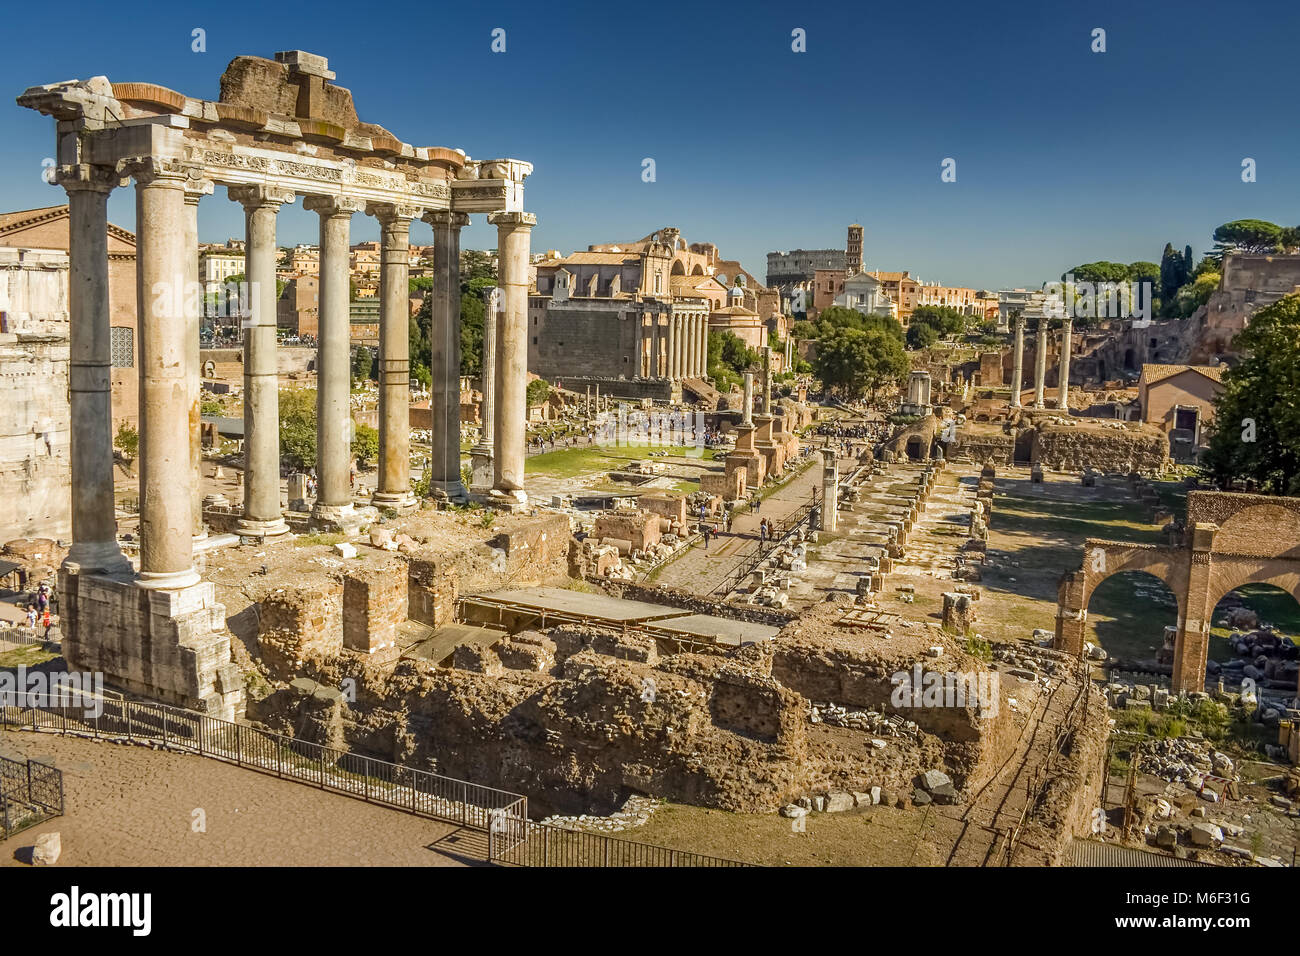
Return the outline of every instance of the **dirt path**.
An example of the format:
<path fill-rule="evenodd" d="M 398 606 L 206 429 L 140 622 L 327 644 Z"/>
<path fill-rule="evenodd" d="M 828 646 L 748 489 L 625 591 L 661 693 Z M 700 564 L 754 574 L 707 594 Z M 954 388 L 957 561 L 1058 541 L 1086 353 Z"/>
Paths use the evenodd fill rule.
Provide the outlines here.
<path fill-rule="evenodd" d="M 699 541 L 657 573 L 651 583 L 657 586 L 681 589 L 698 594 L 708 594 L 743 557 L 754 552 L 759 546 L 759 526 L 762 519 L 779 522 L 807 504 L 815 489 L 821 486 L 821 469 L 814 465 L 762 500 L 758 513 L 747 511 L 734 518 L 731 533 L 720 532 L 710 543 L 707 550 Z M 795 467 L 805 467 L 802 461 Z"/>
<path fill-rule="evenodd" d="M 11 759 L 37 759 L 57 766 L 64 774 L 65 815 L 23 832 L 0 844 L 0 866 L 22 865 L 15 856 L 42 832 L 60 832 L 63 850 L 59 866 L 224 866 L 247 865 L 320 866 L 364 865 L 449 866 L 476 864 L 485 856 L 477 833 L 200 757 L 44 733 L 0 732 L 0 754 Z M 206 832 L 194 832 L 195 810 L 204 812 Z"/>

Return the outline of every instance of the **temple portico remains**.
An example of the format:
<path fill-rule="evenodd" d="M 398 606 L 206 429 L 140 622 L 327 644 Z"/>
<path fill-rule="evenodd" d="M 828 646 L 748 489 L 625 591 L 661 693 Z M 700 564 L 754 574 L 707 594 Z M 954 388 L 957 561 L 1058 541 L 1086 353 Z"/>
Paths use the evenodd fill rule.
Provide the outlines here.
<path fill-rule="evenodd" d="M 381 224 L 379 480 L 371 505 L 401 513 L 417 506 L 411 487 L 409 441 L 408 248 L 411 222 L 420 217 L 433 226 L 439 250 L 432 333 L 433 495 L 463 500 L 459 447 L 459 232 L 473 213 L 487 213 L 500 234 L 500 305 L 492 324 L 495 383 L 492 482 L 486 494 L 512 506 L 523 502 L 526 334 L 530 215 L 523 210 L 523 183 L 532 165 L 511 159 L 472 162 L 461 150 L 407 145 L 382 127 L 359 120 L 349 91 L 336 85 L 325 58 L 297 50 L 264 57 L 237 56 L 222 75 L 219 101 L 201 100 L 149 83 L 112 83 L 103 76 L 29 88 L 17 102 L 56 119 L 56 183 L 66 190 L 70 209 L 69 278 L 72 546 L 61 573 L 66 657 L 74 667 L 101 671 L 111 683 L 230 719 L 239 711 L 244 695 L 220 604 L 194 567 L 195 544 L 204 534 L 198 488 L 200 379 L 198 333 L 203 288 L 198 281 L 197 212 L 201 199 L 221 184 L 245 212 L 247 277 L 251 292 L 244 337 L 244 495 L 236 531 L 244 540 L 272 538 L 288 531 L 281 509 L 276 334 L 276 223 L 279 210 L 297 198 L 320 216 L 321 286 L 318 394 L 319 497 L 313 519 L 322 528 L 347 527 L 357 520 L 350 490 L 348 251 L 350 219 L 361 211 Z M 135 568 L 118 546 L 114 516 L 110 337 L 106 208 L 108 195 L 131 178 L 135 181 L 138 244 L 140 560 Z"/>

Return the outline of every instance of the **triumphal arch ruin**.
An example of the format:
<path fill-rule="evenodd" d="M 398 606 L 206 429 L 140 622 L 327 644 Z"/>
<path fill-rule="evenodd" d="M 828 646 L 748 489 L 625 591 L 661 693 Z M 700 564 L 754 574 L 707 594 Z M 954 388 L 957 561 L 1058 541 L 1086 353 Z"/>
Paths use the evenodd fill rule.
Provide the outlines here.
<path fill-rule="evenodd" d="M 488 345 L 495 358 L 492 390 L 490 483 L 479 490 L 507 503 L 523 503 L 528 265 L 532 215 L 523 210 L 523 182 L 533 167 L 515 159 L 472 162 L 460 149 L 409 146 L 380 126 L 360 121 L 348 89 L 335 85 L 325 57 L 289 50 L 271 60 L 244 55 L 232 61 L 221 78 L 219 101 L 200 100 L 149 82 L 112 83 L 105 76 L 29 88 L 17 103 L 56 118 L 56 182 L 66 190 L 70 209 L 70 354 L 72 545 L 61 579 L 66 657 L 73 666 L 102 672 L 118 685 L 230 719 L 243 702 L 242 680 L 232 663 L 223 610 L 194 568 L 194 544 L 205 534 L 199 488 L 199 334 L 202 300 L 197 253 L 197 204 L 219 184 L 244 208 L 250 308 L 244 318 L 244 494 L 238 532 L 245 538 L 266 538 L 288 531 L 281 512 L 276 341 L 276 219 L 280 207 L 298 197 L 320 217 L 320 328 L 318 361 L 318 500 L 314 517 L 321 526 L 346 525 L 355 510 L 350 489 L 349 236 L 351 217 L 358 212 L 376 217 L 381 227 L 379 478 L 372 504 L 401 511 L 414 507 L 409 454 L 408 248 L 410 223 L 418 217 L 432 225 L 435 237 L 431 418 L 434 423 L 432 488 L 437 495 L 462 498 L 459 387 L 460 348 L 459 235 L 472 213 L 485 213 L 498 230 L 500 287 Z M 114 514 L 106 206 L 110 191 L 135 181 L 138 244 L 140 560 L 134 569 L 118 545 Z"/>
<path fill-rule="evenodd" d="M 1244 584 L 1265 583 L 1277 586 L 1300 601 L 1300 498 L 1275 497 L 1247 494 L 1195 491 L 1188 493 L 1186 531 L 1182 545 L 1154 545 L 1087 539 L 1081 569 L 1063 574 L 1058 590 L 1058 608 L 1055 629 L 1055 647 L 1082 656 L 1089 600 L 1099 584 L 1111 575 L 1131 571 L 1147 572 L 1165 583 L 1177 599 L 1177 631 L 1171 684 L 1175 692 L 1204 690 L 1212 614 L 1221 598 Z"/>

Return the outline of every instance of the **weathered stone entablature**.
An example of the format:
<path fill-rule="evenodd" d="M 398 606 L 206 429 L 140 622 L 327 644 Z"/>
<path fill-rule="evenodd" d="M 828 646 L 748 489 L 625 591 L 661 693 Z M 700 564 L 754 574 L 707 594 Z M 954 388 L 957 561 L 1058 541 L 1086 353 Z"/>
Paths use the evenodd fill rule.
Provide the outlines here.
<path fill-rule="evenodd" d="M 32 87 L 18 98 L 18 103 L 58 119 L 58 163 L 81 163 L 117 169 L 119 163 L 132 157 L 151 156 L 181 164 L 222 186 L 273 182 L 302 196 L 346 193 L 369 203 L 420 203 L 425 209 L 452 209 L 463 212 L 523 211 L 523 180 L 533 171 L 530 163 L 509 159 L 473 161 L 460 150 L 406 145 L 379 126 L 359 122 L 348 90 L 326 83 L 333 73 L 302 66 L 309 54 L 290 50 L 273 61 L 257 57 L 236 57 L 222 76 L 222 99 L 216 102 L 193 98 L 152 83 L 111 83 L 104 77 Z M 320 110 L 320 116 L 297 111 Z M 304 88 L 321 93 L 302 95 Z"/>

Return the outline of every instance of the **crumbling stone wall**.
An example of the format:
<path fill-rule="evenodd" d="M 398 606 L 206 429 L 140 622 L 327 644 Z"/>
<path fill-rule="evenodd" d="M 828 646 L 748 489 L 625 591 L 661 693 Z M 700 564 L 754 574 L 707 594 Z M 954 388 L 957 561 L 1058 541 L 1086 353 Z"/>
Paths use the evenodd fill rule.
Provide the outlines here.
<path fill-rule="evenodd" d="M 408 619 L 408 586 L 405 562 L 398 558 L 379 565 L 370 566 L 345 575 L 343 586 L 342 643 L 345 648 L 370 653 L 396 649 L 397 628 Z"/>
<path fill-rule="evenodd" d="M 261 602 L 257 648 L 261 659 L 276 679 L 291 680 L 299 674 L 304 662 L 311 657 L 326 658 L 339 654 L 343 648 L 343 620 L 344 586 L 342 581 L 334 580 L 327 587 L 316 586 L 276 590 Z"/>
<path fill-rule="evenodd" d="M 1090 424 L 1070 426 L 1045 424 L 1037 425 L 1032 452 L 1033 463 L 1049 468 L 1070 471 L 1082 471 L 1086 466 L 1106 472 L 1128 473 L 1134 471 L 1150 474 L 1162 472 L 1168 466 L 1168 439 L 1157 429 L 1147 426 L 1121 425 L 1117 423 L 1112 427 L 1102 427 Z"/>

